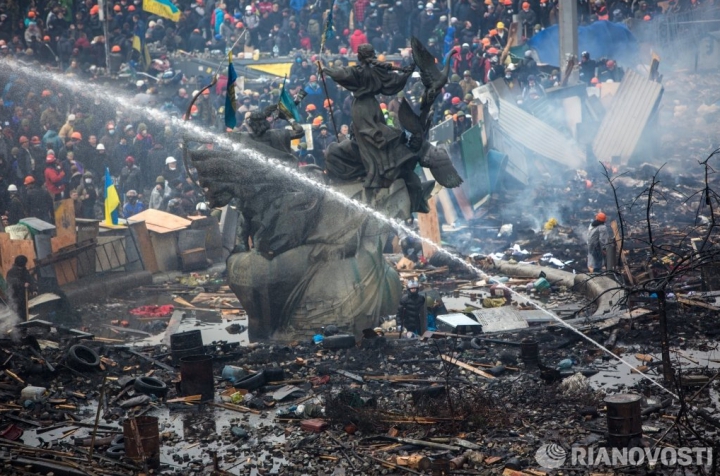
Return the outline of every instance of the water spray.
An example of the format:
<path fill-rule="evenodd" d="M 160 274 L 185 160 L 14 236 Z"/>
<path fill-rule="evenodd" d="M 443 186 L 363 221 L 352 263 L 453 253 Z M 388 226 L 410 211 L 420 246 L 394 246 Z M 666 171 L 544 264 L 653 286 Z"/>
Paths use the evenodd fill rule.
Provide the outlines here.
<path fill-rule="evenodd" d="M 428 239 L 423 237 L 403 224 L 384 215 L 380 212 L 343 194 L 330 186 L 316 181 L 276 159 L 265 157 L 256 151 L 245 148 L 229 139 L 199 126 L 174 117 L 169 118 L 160 110 L 126 103 L 128 99 L 118 95 L 109 95 L 98 85 L 84 84 L 14 63 L 5 62 L 16 71 L 43 81 L 50 81 L 61 84 L 79 95 L 94 95 L 113 102 L 119 107 L 150 115 L 152 119 L 161 122 L 169 120 L 177 127 L 198 136 L 211 135 L 218 144 L 244 155 L 252 160 L 271 164 L 291 178 L 322 191 L 344 204 L 355 208 L 369 216 L 389 225 L 397 231 L 401 231 L 432 247 L 445 256 L 479 276 L 486 278 L 492 278 L 487 273 Z M 586 335 L 534 301 L 499 282 L 499 287 L 525 300 L 534 307 L 621 363 L 640 375 L 644 379 L 675 398 L 679 398 L 676 394 L 646 374 L 637 370 L 634 366 L 598 342 Z"/>

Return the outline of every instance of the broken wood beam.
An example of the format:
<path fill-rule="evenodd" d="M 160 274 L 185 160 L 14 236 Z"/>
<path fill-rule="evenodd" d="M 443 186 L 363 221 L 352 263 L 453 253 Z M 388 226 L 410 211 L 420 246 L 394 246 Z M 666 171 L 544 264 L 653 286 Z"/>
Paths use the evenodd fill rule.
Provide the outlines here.
<path fill-rule="evenodd" d="M 458 360 L 447 355 L 443 354 L 439 357 L 443 360 L 473 373 L 480 376 L 484 377 L 488 379 L 494 379 L 495 377 L 488 373 L 474 367 L 464 362 Z"/>

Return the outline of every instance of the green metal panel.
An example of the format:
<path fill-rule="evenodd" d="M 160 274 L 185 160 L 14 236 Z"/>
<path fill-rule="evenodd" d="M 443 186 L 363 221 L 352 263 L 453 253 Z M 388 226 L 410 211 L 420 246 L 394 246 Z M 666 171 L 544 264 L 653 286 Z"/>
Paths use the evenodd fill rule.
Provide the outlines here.
<path fill-rule="evenodd" d="M 465 193 L 468 199 L 473 206 L 489 195 L 491 191 L 488 170 L 487 158 L 484 151 L 481 133 L 481 123 L 478 123 L 461 135 L 461 144 L 464 170 L 466 179 L 462 186 Z"/>

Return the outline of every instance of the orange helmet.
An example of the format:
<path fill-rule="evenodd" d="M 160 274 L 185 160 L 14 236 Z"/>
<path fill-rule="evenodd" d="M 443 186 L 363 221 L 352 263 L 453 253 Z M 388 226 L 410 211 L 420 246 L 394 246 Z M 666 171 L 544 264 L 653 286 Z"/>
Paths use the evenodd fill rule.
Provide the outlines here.
<path fill-rule="evenodd" d="M 41 96 L 43 97 L 47 97 L 52 96 L 52 92 L 51 91 L 46 89 L 47 90 L 43 90 Z"/>
<path fill-rule="evenodd" d="M 34 183 L 35 181 L 34 177 L 30 176 L 26 176 L 24 180 L 24 185 L 28 185 Z"/>
<path fill-rule="evenodd" d="M 508 6 L 512 6 L 512 0 L 503 0 L 503 5 Z"/>
<path fill-rule="evenodd" d="M 82 140 L 82 136 L 80 132 L 79 132 L 76 131 L 71 134 L 70 138 L 76 140 Z"/>
<path fill-rule="evenodd" d="M 197 106 L 195 105 L 194 104 L 191 108 L 191 114 L 199 113 L 197 112 L 199 111 Z"/>
<path fill-rule="evenodd" d="M 112 53 L 118 53 L 122 50 L 121 49 L 119 45 L 116 45 L 112 47 L 111 50 Z"/>
<path fill-rule="evenodd" d="M 651 19 L 652 19 L 650 15 L 645 15 L 643 18 L 644 21 L 651 21 Z"/>
<path fill-rule="evenodd" d="M 528 9 L 530 8 L 530 4 L 527 2 L 523 2 L 522 4 L 522 8 L 524 9 Z"/>
<path fill-rule="evenodd" d="M 386 109 L 387 111 L 387 105 L 385 103 L 381 103 L 380 106 L 381 110 L 385 111 Z"/>
<path fill-rule="evenodd" d="M 28 17 L 31 18 L 35 18 L 36 14 L 34 11 L 29 11 L 28 13 Z"/>
<path fill-rule="evenodd" d="M 243 26 L 244 26 L 242 22 L 237 22 L 235 25 L 236 28 L 239 29 L 243 28 Z"/>
<path fill-rule="evenodd" d="M 334 103 L 333 102 L 331 99 L 325 99 L 323 105 L 324 108 L 327 108 Z"/>
<path fill-rule="evenodd" d="M 47 42 L 51 41 L 51 40 L 50 36 L 46 35 L 43 37 L 43 41 Z"/>
<path fill-rule="evenodd" d="M 113 8 L 114 11 L 116 12 L 120 12 L 121 10 L 121 6 L 119 5 L 115 5 Z"/>
<path fill-rule="evenodd" d="M 305 109 L 306 111 L 307 112 L 314 111 L 316 110 L 316 106 L 313 104 L 308 104 Z"/>
<path fill-rule="evenodd" d="M 100 13 L 99 12 L 99 7 L 98 5 L 94 5 L 90 10 L 90 14 L 92 15 Z"/>
<path fill-rule="evenodd" d="M 599 83 L 599 79 L 597 77 L 593 77 L 591 80 L 591 84 L 596 85 Z"/>
<path fill-rule="evenodd" d="M 490 37 L 498 35 L 498 33 L 497 29 L 491 29 L 489 32 Z"/>
<path fill-rule="evenodd" d="M 606 217 L 605 213 L 601 212 L 598 212 L 595 218 L 596 220 L 604 223 L 606 221 Z"/>
<path fill-rule="evenodd" d="M 490 39 L 488 38 L 484 38 L 481 40 L 481 44 L 484 46 L 489 46 L 490 44 Z"/>
<path fill-rule="evenodd" d="M 318 116 L 313 120 L 312 124 L 318 126 L 322 124 L 323 120 L 324 119 L 320 116 Z"/>
<path fill-rule="evenodd" d="M 499 51 L 498 49 L 493 47 L 488 49 L 488 53 L 492 55 L 496 55 L 500 52 Z"/>
<path fill-rule="evenodd" d="M 134 5 L 130 5 L 128 8 L 128 11 L 135 11 L 135 9 Z"/>

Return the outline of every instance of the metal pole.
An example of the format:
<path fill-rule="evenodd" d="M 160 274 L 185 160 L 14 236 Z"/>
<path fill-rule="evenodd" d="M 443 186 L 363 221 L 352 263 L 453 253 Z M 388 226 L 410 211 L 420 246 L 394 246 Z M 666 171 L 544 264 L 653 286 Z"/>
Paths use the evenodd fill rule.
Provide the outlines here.
<path fill-rule="evenodd" d="M 578 58 L 578 5 L 576 0 L 560 0 L 559 5 L 559 21 L 558 25 L 559 29 L 560 61 L 560 68 L 563 82 L 566 82 L 566 66 L 569 60 Z"/>
<path fill-rule="evenodd" d="M 104 40 L 106 59 L 106 69 L 108 76 L 110 73 L 110 60 L 109 56 L 110 52 L 109 40 L 108 27 L 108 21 L 109 21 L 107 13 L 105 10 L 109 4 L 109 2 L 105 2 L 105 0 L 98 0 L 99 12 L 99 18 L 103 25 L 104 34 L 105 42 Z"/>

